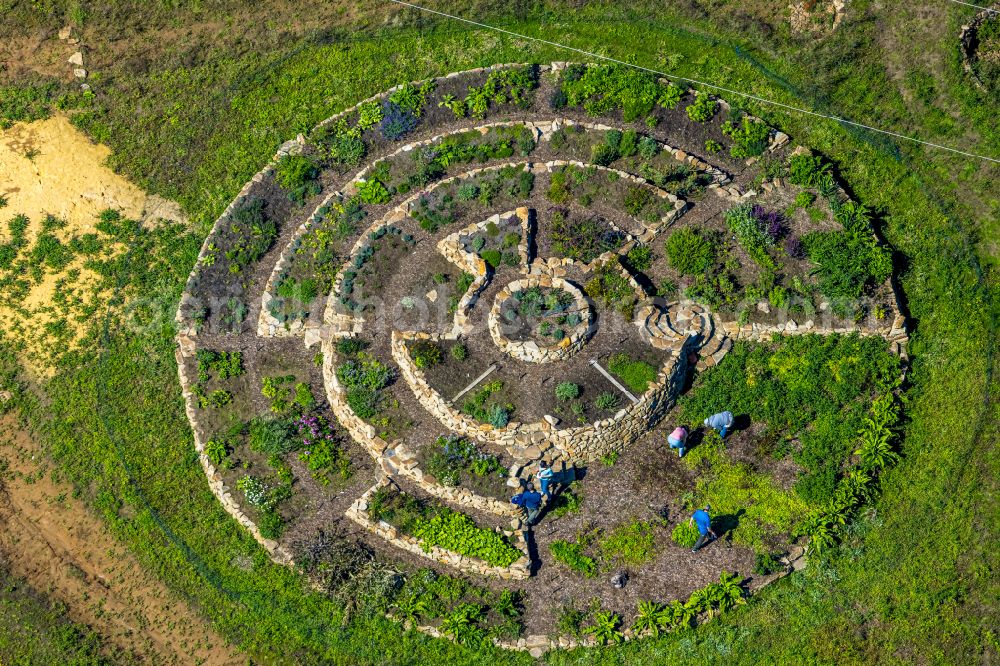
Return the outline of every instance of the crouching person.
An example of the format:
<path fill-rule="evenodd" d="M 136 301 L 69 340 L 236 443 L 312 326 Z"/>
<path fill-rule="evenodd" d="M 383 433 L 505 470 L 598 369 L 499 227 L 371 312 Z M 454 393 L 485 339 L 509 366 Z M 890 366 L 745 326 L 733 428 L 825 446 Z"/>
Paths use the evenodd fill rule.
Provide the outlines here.
<path fill-rule="evenodd" d="M 668 437 L 669 448 L 678 450 L 679 457 L 684 457 L 686 450 L 686 444 L 688 437 L 688 430 L 683 426 L 679 426 L 673 430 Z"/>
<path fill-rule="evenodd" d="M 525 521 L 528 526 L 534 525 L 539 515 L 542 503 L 542 495 L 536 491 L 533 485 L 529 484 L 524 491 L 511 498 L 511 503 L 521 508 L 525 514 Z"/>

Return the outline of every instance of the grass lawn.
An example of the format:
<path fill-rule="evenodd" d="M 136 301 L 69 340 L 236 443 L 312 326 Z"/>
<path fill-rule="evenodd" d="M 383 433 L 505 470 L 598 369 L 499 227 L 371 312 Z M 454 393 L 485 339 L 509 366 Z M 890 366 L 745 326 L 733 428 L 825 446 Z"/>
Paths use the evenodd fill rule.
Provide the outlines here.
<path fill-rule="evenodd" d="M 999 313 L 990 238 L 996 238 L 996 167 L 887 141 L 825 121 L 755 108 L 751 109 L 832 160 L 856 197 L 880 215 L 881 232 L 897 251 L 901 285 L 915 326 L 902 462 L 885 477 L 882 498 L 841 547 L 765 591 L 747 605 L 694 631 L 600 651 L 549 654 L 549 663 L 666 663 L 699 659 L 741 663 L 978 662 L 1000 657 L 995 617 L 1000 561 L 1000 458 L 992 447 L 997 435 L 993 359 Z M 121 303 L 112 303 L 83 352 L 65 356 L 55 376 L 36 387 L 44 398 L 19 398 L 30 423 L 46 437 L 55 460 L 142 561 L 205 612 L 223 634 L 266 662 L 331 663 L 532 663 L 527 655 L 470 649 L 410 633 L 377 615 L 354 615 L 346 624 L 341 606 L 305 588 L 294 572 L 270 564 L 261 548 L 215 503 L 197 463 L 177 381 L 170 314 L 140 330 L 124 327 Z M 187 66 L 110 67 L 94 99 L 79 101 L 75 123 L 114 148 L 113 165 L 147 189 L 178 199 L 197 224 L 194 231 L 133 238 L 141 253 L 122 263 L 115 276 L 123 297 L 157 293 L 152 309 L 169 314 L 209 223 L 282 141 L 345 106 L 399 82 L 495 62 L 566 59 L 571 55 L 452 24 L 417 19 L 407 12 L 396 27 L 323 39 L 295 35 L 237 55 L 211 49 Z M 894 49 L 888 71 L 882 63 L 883 49 L 915 48 L 879 42 L 886 31 L 925 31 L 924 19 L 908 8 L 867 17 L 869 2 L 851 3 L 859 18 L 847 22 L 842 39 L 808 42 L 780 31 L 751 48 L 762 29 L 749 10 L 722 1 L 708 15 L 692 16 L 667 8 L 651 20 L 623 24 L 614 10 L 598 7 L 559 12 L 560 2 L 499 20 L 507 27 L 815 108 L 961 145 L 974 139 L 980 152 L 1000 153 L 995 107 L 961 82 L 959 65 L 947 54 L 929 82 Z M 945 50 L 968 11 L 948 8 L 926 50 Z M 37 112 L 60 93 L 59 86 L 26 99 Z M 26 115 L 15 103 L 0 105 L 8 118 Z M 232 564 L 241 554 L 254 562 L 250 572 Z M 0 389 L 11 385 L 10 373 L 0 373 Z M 95 26 L 107 16 L 93 11 Z"/>

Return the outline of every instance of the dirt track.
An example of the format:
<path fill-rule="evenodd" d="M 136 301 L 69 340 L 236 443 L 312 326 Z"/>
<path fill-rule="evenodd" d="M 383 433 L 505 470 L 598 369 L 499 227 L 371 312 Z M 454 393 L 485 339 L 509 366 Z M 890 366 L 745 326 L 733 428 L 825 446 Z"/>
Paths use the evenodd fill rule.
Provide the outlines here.
<path fill-rule="evenodd" d="M 0 481 L 0 558 L 14 575 L 26 580 L 35 589 L 65 603 L 73 620 L 89 625 L 103 637 L 111 651 L 117 651 L 129 662 L 137 660 L 158 664 L 242 664 L 248 660 L 216 635 L 208 623 L 143 567 L 81 502 L 72 498 L 70 486 L 53 482 L 45 466 L 36 464 L 42 457 L 37 445 L 22 431 L 16 429 L 13 417 L 0 417 L 0 470 L 5 462 L 9 468 Z"/>

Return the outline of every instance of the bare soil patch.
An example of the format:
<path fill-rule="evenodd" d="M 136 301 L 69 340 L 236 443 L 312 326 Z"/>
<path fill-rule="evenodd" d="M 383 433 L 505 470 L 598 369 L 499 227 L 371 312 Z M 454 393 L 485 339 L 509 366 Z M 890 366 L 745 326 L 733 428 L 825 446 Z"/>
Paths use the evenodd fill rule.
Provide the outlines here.
<path fill-rule="evenodd" d="M 244 664 L 247 658 L 223 641 L 202 617 L 146 570 L 83 504 L 71 496 L 71 487 L 54 481 L 42 463 L 42 451 L 27 433 L 18 429 L 14 416 L 0 417 L 0 457 L 9 467 L 0 483 L 0 552 L 12 574 L 26 580 L 34 589 L 49 594 L 67 605 L 72 618 L 95 629 L 121 657 L 154 664 Z"/>

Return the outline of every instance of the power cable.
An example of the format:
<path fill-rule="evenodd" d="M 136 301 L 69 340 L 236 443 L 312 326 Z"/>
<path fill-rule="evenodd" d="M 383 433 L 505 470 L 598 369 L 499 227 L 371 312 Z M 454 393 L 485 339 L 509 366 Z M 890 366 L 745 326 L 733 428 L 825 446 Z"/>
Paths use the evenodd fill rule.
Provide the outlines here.
<path fill-rule="evenodd" d="M 706 88 L 719 91 L 788 110 L 841 123 L 899 139 L 961 155 L 1000 164 L 1000 159 L 961 150 L 891 131 L 871 126 L 844 118 L 825 114 L 714 84 L 675 74 L 666 73 L 639 65 L 537 37 L 528 36 L 495 26 L 479 22 L 417 5 L 401 0 L 387 0 L 393 3 L 458 21 L 518 38 L 551 46 L 581 54 L 593 58 L 610 62 L 676 80 L 685 81 Z"/>
<path fill-rule="evenodd" d="M 962 0 L 947 0 L 950 2 L 957 4 L 975 8 L 987 12 L 996 14 L 1000 14 L 1000 10 L 972 3 L 966 2 Z"/>

